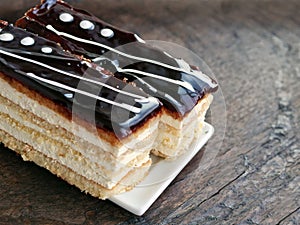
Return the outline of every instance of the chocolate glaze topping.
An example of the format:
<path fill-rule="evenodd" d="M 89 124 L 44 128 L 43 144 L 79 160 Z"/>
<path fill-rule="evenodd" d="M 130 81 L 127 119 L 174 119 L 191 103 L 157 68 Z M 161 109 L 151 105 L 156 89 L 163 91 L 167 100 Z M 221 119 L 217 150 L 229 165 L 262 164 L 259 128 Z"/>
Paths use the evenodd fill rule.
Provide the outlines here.
<path fill-rule="evenodd" d="M 165 52 L 150 46 L 135 34 L 121 30 L 104 22 L 86 11 L 76 9 L 60 0 L 43 0 L 42 4 L 28 11 L 24 17 L 17 21 L 16 25 L 21 27 L 57 42 L 65 49 L 75 54 L 83 56 L 108 69 L 113 72 L 115 76 L 126 81 L 133 82 L 147 93 L 153 96 L 158 97 L 166 108 L 181 117 L 190 111 L 205 94 L 216 91 L 218 86 L 216 82 L 182 60 L 174 58 Z M 124 45 L 130 43 L 134 43 L 134 48 L 130 45 Z"/>
<path fill-rule="evenodd" d="M 39 93 L 45 97 L 64 107 L 70 113 L 74 112 L 74 106 L 76 106 L 75 114 L 88 122 L 94 122 L 100 128 L 115 132 L 117 136 L 122 138 L 128 136 L 133 130 L 159 110 L 160 104 L 158 100 L 149 96 L 138 88 L 121 81 L 113 76 L 105 70 L 90 63 L 74 57 L 70 54 L 66 52 L 56 43 L 37 36 L 22 29 L 14 27 L 0 20 L 0 71 L 12 79 L 19 81 L 30 89 Z"/>

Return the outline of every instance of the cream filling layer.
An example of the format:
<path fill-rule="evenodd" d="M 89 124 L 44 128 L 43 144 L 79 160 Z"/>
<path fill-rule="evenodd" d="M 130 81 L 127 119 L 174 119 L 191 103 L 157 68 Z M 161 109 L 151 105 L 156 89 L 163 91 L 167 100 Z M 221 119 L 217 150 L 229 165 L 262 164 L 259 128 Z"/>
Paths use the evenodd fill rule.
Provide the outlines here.
<path fill-rule="evenodd" d="M 205 109 L 205 113 L 208 107 L 205 105 L 208 105 L 209 106 L 213 99 L 213 95 L 209 94 L 208 95 L 201 99 L 200 101 L 182 120 L 178 119 L 174 119 L 172 116 L 167 113 L 163 113 L 161 117 L 160 122 L 161 122 L 170 126 L 178 130 L 183 128 L 186 124 L 190 123 L 197 117 L 199 113 L 202 113 L 204 107 Z"/>
<path fill-rule="evenodd" d="M 174 158 L 179 155 L 185 152 L 188 148 L 192 142 L 195 137 L 195 132 L 194 132 L 196 124 L 199 124 L 195 122 L 193 123 L 187 124 L 182 130 L 178 130 L 165 124 L 161 123 L 159 126 L 160 132 L 161 130 L 161 134 L 157 139 L 157 144 L 154 148 L 154 153 L 160 153 L 157 155 L 162 155 L 166 158 Z"/>
<path fill-rule="evenodd" d="M 211 94 L 203 98 L 187 116 L 180 121 L 175 119 L 169 115 L 163 114 L 162 118 L 159 125 L 160 134 L 156 140 L 156 145 L 154 145 L 152 152 L 155 154 L 160 155 L 166 158 L 175 158 L 180 155 L 187 151 L 189 147 L 193 140 L 199 137 L 201 133 L 206 112 L 213 98 Z"/>
<path fill-rule="evenodd" d="M 67 145 L 71 147 L 93 162 L 96 162 L 106 167 L 111 170 L 116 170 L 119 165 L 120 164 L 136 166 L 142 165 L 139 161 L 142 155 L 149 154 L 149 150 L 143 151 L 128 150 L 127 152 L 117 158 L 113 155 L 96 146 L 89 144 L 89 143 L 80 141 L 78 137 L 74 137 L 72 133 L 69 132 L 58 126 L 54 126 L 39 118 L 34 115 L 30 112 L 24 110 L 10 101 L 0 95 L 0 112 L 8 114 L 17 121 L 22 121 L 23 125 L 36 131 L 51 137 L 51 139 L 61 142 L 63 145 Z M 148 140 L 143 140 L 144 144 Z M 111 162 L 110 164 L 106 163 L 107 161 Z M 149 141 L 152 142 L 152 140 Z"/>
<path fill-rule="evenodd" d="M 104 167 L 92 162 L 73 149 L 60 143 L 41 133 L 35 131 L 21 124 L 17 121 L 13 119 L 8 115 L 0 112 L 0 129 L 5 131 L 18 140 L 31 146 L 37 151 L 55 160 L 61 164 L 69 168 L 88 179 L 100 184 L 105 187 L 110 189 L 114 187 L 125 175 L 136 167 L 129 167 L 121 164 L 118 170 L 113 171 L 109 171 Z M 144 156 L 145 157 L 140 159 L 141 165 L 149 161 L 149 153 Z M 126 185 L 132 185 L 130 184 L 123 184 Z M 110 163 L 108 161 L 108 166 Z"/>

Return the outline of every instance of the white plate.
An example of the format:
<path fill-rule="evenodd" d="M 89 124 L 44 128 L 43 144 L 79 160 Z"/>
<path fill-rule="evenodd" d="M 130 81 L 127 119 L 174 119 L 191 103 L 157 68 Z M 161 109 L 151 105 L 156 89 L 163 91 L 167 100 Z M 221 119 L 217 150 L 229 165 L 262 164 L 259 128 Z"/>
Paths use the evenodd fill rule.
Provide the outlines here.
<path fill-rule="evenodd" d="M 214 132 L 214 128 L 209 123 L 205 123 L 204 127 L 204 131 L 200 138 L 192 143 L 190 151 L 179 157 L 176 160 L 170 161 L 154 158 L 155 161 L 151 167 L 148 176 L 138 185 L 130 191 L 109 198 L 109 200 L 113 202 L 127 210 L 139 216 L 143 215 L 146 211 L 154 202 L 180 172 L 188 163 L 199 151 L 207 142 Z"/>

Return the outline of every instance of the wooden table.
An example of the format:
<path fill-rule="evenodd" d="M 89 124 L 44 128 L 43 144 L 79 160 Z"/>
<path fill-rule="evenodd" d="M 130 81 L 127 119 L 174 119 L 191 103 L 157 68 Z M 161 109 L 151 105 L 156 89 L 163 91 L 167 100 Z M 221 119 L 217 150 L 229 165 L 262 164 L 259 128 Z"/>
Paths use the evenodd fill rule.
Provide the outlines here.
<path fill-rule="evenodd" d="M 220 88 L 209 118 L 216 128 L 216 134 L 205 148 L 194 158 L 143 216 L 136 216 L 108 201 L 102 201 L 85 194 L 32 163 L 22 161 L 20 157 L 1 146 L 0 157 L 0 224 L 283 224 L 300 224 L 300 66 L 300 2 L 296 0 L 243 0 L 190 0 L 186 1 L 172 0 L 167 1 L 149 0 L 123 0 L 119 1 L 101 0 L 97 1 L 72 1 L 75 5 L 88 9 L 114 25 L 120 26 L 143 35 L 144 39 L 161 40 L 176 43 L 190 49 L 202 58 L 216 75 Z M 8 9 L 2 12 L 3 18 L 12 20 L 21 14 Z M 226 104 L 226 129 L 224 139 L 222 136 L 224 121 L 221 117 L 223 98 Z M 210 150 L 216 153 L 206 168 L 201 166 Z"/>

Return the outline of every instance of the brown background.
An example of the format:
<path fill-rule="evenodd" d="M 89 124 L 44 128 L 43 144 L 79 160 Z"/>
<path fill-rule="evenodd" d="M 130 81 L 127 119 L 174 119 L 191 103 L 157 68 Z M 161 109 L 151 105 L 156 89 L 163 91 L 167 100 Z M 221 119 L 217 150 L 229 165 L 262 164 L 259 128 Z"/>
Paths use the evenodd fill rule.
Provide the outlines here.
<path fill-rule="evenodd" d="M 207 169 L 201 169 L 203 151 L 197 155 L 152 206 L 142 217 L 135 216 L 109 201 L 101 201 L 83 193 L 41 168 L 31 163 L 23 162 L 19 156 L 1 146 L 0 151 L 0 224 L 278 224 L 300 224 L 300 141 L 300 15 L 300 1 L 294 0 L 243 0 L 190 0 L 184 1 L 130 0 L 112 1 L 108 0 L 90 1 L 77 1 L 71 2 L 90 11 L 113 24 L 141 34 L 146 39 L 170 41 L 191 49 L 207 63 L 217 77 L 226 102 L 227 112 L 227 126 L 224 139 L 216 157 Z M 12 0 L 10 4 L 0 1 L 0 17 L 13 21 L 28 7 L 36 2 L 28 0 L 18 4 Z M 220 146 L 221 137 L 217 130 L 215 137 L 210 142 L 209 149 Z M 222 123 L 216 118 L 210 118 L 216 127 L 222 127 Z"/>

